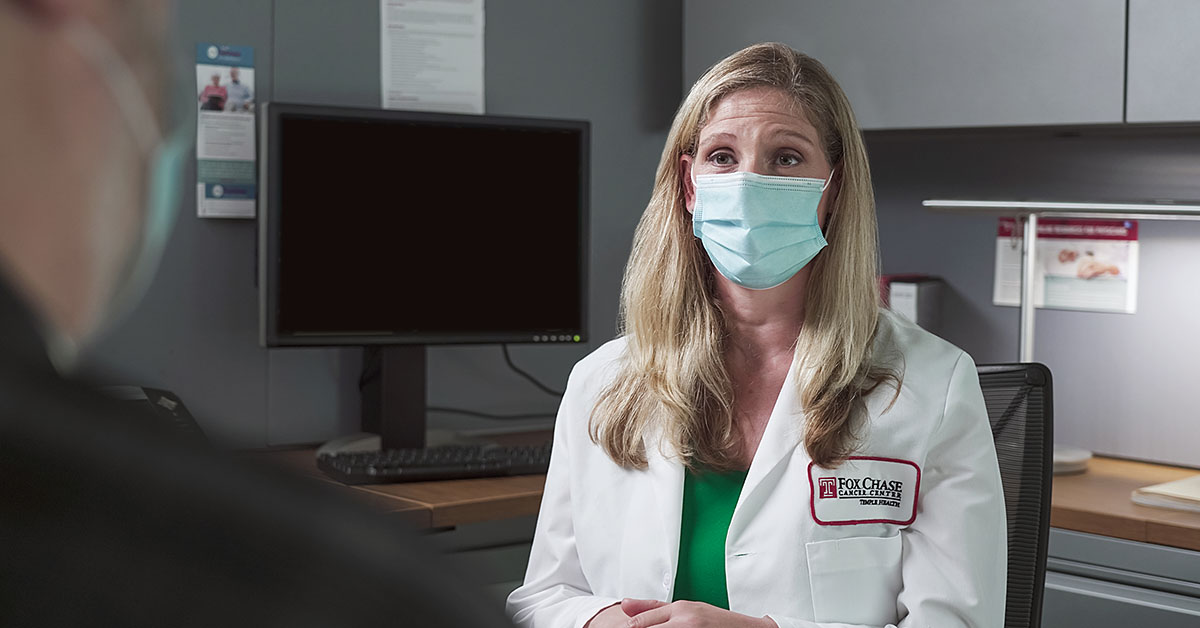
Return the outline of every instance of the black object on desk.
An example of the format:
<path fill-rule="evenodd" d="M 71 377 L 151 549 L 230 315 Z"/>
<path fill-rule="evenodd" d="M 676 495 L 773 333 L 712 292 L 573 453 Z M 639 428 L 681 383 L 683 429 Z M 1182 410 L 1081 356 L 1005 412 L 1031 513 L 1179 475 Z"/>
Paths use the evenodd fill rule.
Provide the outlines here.
<path fill-rule="evenodd" d="M 427 481 L 538 474 L 546 474 L 549 464 L 551 445 L 547 443 L 539 446 L 460 445 L 415 449 L 400 449 L 323 455 L 318 458 L 317 466 L 330 477 L 347 484 L 364 484 Z"/>

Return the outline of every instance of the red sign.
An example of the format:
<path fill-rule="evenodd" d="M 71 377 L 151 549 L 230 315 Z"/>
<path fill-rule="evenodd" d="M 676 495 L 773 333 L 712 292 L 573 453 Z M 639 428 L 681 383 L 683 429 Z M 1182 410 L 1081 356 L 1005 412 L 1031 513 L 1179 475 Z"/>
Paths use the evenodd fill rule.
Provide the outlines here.
<path fill-rule="evenodd" d="M 1095 220 L 1040 218 L 1038 222 L 1038 237 L 1042 238 L 1138 241 L 1138 222 L 1131 220 Z M 1016 218 L 1002 217 L 998 221 L 998 237 L 1021 237 L 1024 227 L 1023 225 L 1018 226 Z"/>
<path fill-rule="evenodd" d="M 819 497 L 823 499 L 828 498 L 836 499 L 838 496 L 837 479 L 832 477 L 818 478 Z"/>

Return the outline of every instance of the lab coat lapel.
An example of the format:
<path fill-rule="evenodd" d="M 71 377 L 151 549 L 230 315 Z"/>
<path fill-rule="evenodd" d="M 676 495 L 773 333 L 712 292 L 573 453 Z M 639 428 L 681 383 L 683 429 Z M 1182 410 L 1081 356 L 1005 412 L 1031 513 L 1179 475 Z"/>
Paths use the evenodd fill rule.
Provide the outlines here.
<path fill-rule="evenodd" d="M 648 462 L 647 472 L 653 487 L 665 542 L 662 546 L 667 553 L 665 557 L 671 575 L 676 572 L 679 551 L 684 477 L 684 467 L 668 444 L 662 441 L 660 431 L 643 438 Z M 668 589 L 672 588 L 673 582 L 663 582 Z"/>
<path fill-rule="evenodd" d="M 736 507 L 730 530 L 731 537 L 741 527 L 746 518 L 740 514 L 745 505 L 752 511 L 758 507 L 753 505 L 761 502 L 761 497 L 755 493 L 771 484 L 767 480 L 779 464 L 793 453 L 801 438 L 804 418 L 796 392 L 798 366 L 793 360 L 770 416 L 762 438 L 754 456 Z"/>
<path fill-rule="evenodd" d="M 735 538 L 762 501 L 761 489 L 772 485 L 767 480 L 783 460 L 790 456 L 800 441 L 804 417 L 796 393 L 798 367 L 793 360 L 749 470 L 732 519 L 728 538 Z M 644 438 L 648 463 L 647 473 L 653 488 L 665 542 L 662 546 L 667 553 L 665 557 L 671 574 L 676 573 L 679 550 L 684 478 L 684 467 L 669 444 L 662 441 L 661 429 L 648 434 Z M 673 583 L 663 582 L 670 589 Z"/>

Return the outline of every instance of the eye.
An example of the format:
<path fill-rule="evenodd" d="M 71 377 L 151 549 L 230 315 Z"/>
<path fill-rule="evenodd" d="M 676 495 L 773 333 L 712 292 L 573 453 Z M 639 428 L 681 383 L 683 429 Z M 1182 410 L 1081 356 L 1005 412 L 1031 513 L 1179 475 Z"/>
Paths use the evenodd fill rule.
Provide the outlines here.
<path fill-rule="evenodd" d="M 794 153 L 782 153 L 777 159 L 780 166 L 790 167 L 799 165 L 802 161 L 801 157 Z"/>
<path fill-rule="evenodd" d="M 733 165 L 735 162 L 732 154 L 724 151 L 719 151 L 710 155 L 708 159 L 709 163 L 716 166 L 726 166 Z"/>

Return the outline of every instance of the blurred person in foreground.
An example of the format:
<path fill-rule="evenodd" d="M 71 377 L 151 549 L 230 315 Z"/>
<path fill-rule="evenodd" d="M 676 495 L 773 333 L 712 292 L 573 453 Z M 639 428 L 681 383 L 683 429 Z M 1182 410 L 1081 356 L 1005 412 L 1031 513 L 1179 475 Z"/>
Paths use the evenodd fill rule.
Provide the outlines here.
<path fill-rule="evenodd" d="M 0 74 L 11 91 L 0 102 L 0 315 L 0 626 L 363 626 L 367 625 L 470 626 L 505 625 L 498 609 L 481 608 L 473 591 L 441 570 L 436 559 L 417 549 L 395 523 L 298 478 L 246 466 L 178 440 L 162 423 L 101 396 L 69 374 L 93 337 L 137 301 L 153 272 L 178 206 L 182 162 L 189 150 L 189 131 L 167 129 L 167 45 L 171 3 L 155 0 L 0 0 Z"/>

